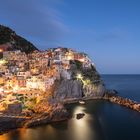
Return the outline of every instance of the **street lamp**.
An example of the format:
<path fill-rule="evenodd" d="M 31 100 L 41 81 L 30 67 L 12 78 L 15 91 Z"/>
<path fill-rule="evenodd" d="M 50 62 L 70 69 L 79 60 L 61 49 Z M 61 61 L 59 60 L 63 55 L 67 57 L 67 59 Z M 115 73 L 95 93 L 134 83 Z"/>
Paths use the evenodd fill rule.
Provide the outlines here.
<path fill-rule="evenodd" d="M 83 78 L 81 74 L 77 74 L 76 78 L 77 76 L 77 80 L 78 79 L 82 80 Z"/>

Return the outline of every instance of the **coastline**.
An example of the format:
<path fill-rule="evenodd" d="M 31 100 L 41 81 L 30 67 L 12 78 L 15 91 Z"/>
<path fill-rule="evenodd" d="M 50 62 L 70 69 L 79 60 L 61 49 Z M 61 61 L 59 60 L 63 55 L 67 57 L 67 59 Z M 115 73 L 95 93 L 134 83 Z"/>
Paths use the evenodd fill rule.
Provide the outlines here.
<path fill-rule="evenodd" d="M 0 135 L 1 135 L 10 131 L 11 130 L 17 129 L 20 128 L 29 128 L 44 124 L 47 124 L 56 122 L 65 121 L 69 119 L 70 118 L 68 113 L 67 112 L 63 113 L 62 112 L 60 113 L 59 111 L 59 115 L 54 115 L 54 116 L 43 114 L 35 114 L 36 117 L 31 117 L 27 119 L 26 120 L 26 116 L 24 116 L 21 118 L 13 117 L 9 117 L 11 116 L 7 117 L 1 116 L 0 119 Z"/>
<path fill-rule="evenodd" d="M 113 94 L 111 93 L 106 94 L 102 97 L 90 97 L 78 99 L 71 100 L 73 99 L 69 100 L 64 100 L 63 103 L 66 104 L 70 104 L 79 102 L 79 100 L 87 101 L 92 100 L 105 100 L 110 102 L 113 103 L 120 105 L 135 111 L 140 112 L 140 103 L 137 102 L 130 99 L 119 96 L 115 94 L 114 95 L 114 91 Z"/>
<path fill-rule="evenodd" d="M 11 130 L 19 128 L 28 128 L 37 126 L 43 124 L 49 124 L 49 123 L 65 121 L 69 119 L 70 119 L 70 114 L 64 109 L 65 110 L 61 109 L 63 110 L 57 110 L 53 113 L 50 113 L 49 115 L 46 113 L 38 114 L 34 114 L 33 117 L 26 118 L 28 117 L 24 116 L 23 116 L 19 118 L 19 116 L 11 117 L 5 117 L 1 115 L 0 118 L 0 135 L 1 135 Z M 121 97 L 109 91 L 102 97 L 87 97 L 76 99 L 66 99 L 61 102 L 65 105 L 67 104 L 78 103 L 81 99 L 82 101 L 97 100 L 105 100 L 110 102 L 113 103 L 126 107 L 135 111 L 140 112 L 140 103 L 138 103 L 129 99 Z"/>
<path fill-rule="evenodd" d="M 11 116 L 1 115 L 0 118 L 0 135 L 2 135 L 2 134 L 14 129 L 21 128 L 24 122 L 28 120 L 26 117 L 27 116 L 18 117 L 20 116 L 13 116 L 15 117 Z"/>

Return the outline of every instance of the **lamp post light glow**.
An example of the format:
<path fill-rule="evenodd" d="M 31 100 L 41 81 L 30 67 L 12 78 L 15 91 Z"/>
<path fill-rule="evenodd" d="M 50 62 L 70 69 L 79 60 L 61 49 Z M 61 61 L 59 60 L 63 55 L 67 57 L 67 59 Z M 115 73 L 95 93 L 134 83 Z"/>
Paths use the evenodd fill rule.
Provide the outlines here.
<path fill-rule="evenodd" d="M 82 75 L 81 74 L 77 74 L 76 78 L 77 76 L 77 79 L 81 79 L 79 80 L 83 79 Z"/>
<path fill-rule="evenodd" d="M 0 60 L 0 65 L 6 64 L 8 62 L 5 60 Z"/>
<path fill-rule="evenodd" d="M 3 49 L 0 49 L 0 53 L 4 52 L 3 51 Z"/>

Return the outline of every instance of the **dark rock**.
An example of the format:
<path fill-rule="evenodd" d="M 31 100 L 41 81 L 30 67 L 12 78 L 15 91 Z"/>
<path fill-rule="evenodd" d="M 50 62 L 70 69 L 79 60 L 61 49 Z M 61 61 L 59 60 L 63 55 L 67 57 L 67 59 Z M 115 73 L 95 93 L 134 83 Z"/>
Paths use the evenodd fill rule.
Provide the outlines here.
<path fill-rule="evenodd" d="M 66 109 L 62 108 L 64 109 L 57 108 L 52 111 L 54 112 L 49 113 L 45 113 L 37 114 L 33 117 L 32 118 L 32 119 L 28 121 L 23 125 L 26 127 L 32 127 L 37 126 L 42 124 L 46 124 L 49 123 L 62 121 L 66 120 L 70 118 L 70 116 Z"/>
<path fill-rule="evenodd" d="M 6 50 L 21 50 L 23 52 L 28 53 L 32 52 L 36 50 L 38 50 L 34 45 L 25 39 L 19 36 L 11 29 L 5 26 L 1 25 L 0 26 L 0 47 L 2 44 L 2 48 L 3 46 L 5 47 L 1 49 L 4 49 L 4 51 L 6 46 Z M 4 44 L 6 45 L 3 45 Z"/>
<path fill-rule="evenodd" d="M 86 115 L 83 113 L 78 113 L 80 114 L 76 114 L 76 119 L 78 119 L 78 120 L 84 117 Z"/>
<path fill-rule="evenodd" d="M 4 134 L 3 133 L 12 129 L 14 129 L 22 127 L 22 124 L 28 119 L 26 118 L 22 117 L 24 118 L 10 117 L 10 114 L 9 117 L 3 116 L 0 117 L 0 134 Z"/>
<path fill-rule="evenodd" d="M 60 84 L 55 92 L 55 97 L 60 100 L 62 100 L 68 98 L 81 98 L 82 96 L 82 85 L 80 81 L 74 80 L 62 80 Z"/>

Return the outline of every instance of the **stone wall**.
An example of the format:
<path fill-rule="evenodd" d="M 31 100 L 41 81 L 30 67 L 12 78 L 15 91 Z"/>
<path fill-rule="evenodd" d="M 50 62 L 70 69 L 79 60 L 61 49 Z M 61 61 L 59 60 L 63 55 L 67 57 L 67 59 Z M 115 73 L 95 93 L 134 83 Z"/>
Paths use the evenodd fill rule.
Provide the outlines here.
<path fill-rule="evenodd" d="M 70 98 L 81 98 L 82 96 L 82 83 L 80 81 L 74 80 L 62 80 L 59 85 L 54 94 L 54 97 L 61 100 L 63 99 Z"/>

